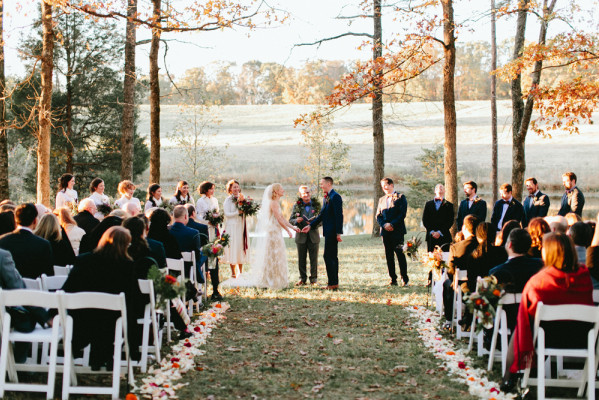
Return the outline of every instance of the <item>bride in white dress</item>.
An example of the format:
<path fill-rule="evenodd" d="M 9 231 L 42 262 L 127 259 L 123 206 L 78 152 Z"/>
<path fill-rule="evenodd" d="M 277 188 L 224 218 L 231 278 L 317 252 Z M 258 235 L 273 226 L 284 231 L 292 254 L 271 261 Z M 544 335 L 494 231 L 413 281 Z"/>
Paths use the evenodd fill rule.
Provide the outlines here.
<path fill-rule="evenodd" d="M 275 183 L 266 188 L 263 197 L 257 220 L 256 234 L 252 244 L 252 252 L 250 265 L 251 269 L 241 274 L 236 278 L 223 282 L 220 286 L 239 287 L 254 287 L 280 289 L 287 287 L 289 282 L 286 252 L 285 244 L 280 229 L 285 229 L 289 236 L 292 237 L 292 230 L 298 232 L 298 228 L 291 225 L 281 214 L 280 199 L 284 194 L 284 190 L 281 184 Z"/>

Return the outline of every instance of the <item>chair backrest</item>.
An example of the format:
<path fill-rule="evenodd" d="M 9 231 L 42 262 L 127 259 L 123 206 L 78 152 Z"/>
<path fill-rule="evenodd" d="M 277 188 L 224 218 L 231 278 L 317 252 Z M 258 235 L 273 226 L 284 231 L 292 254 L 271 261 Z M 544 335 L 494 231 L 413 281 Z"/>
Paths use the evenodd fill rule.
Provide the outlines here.
<path fill-rule="evenodd" d="M 184 262 L 191 262 L 195 265 L 196 264 L 195 253 L 194 251 L 189 251 L 191 252 L 181 252 Z"/>
<path fill-rule="evenodd" d="M 534 339 L 536 340 L 538 330 L 542 321 L 575 321 L 593 323 L 596 331 L 599 324 L 599 307 L 592 305 L 566 304 L 558 305 L 546 305 L 540 302 L 537 305 L 534 326 Z"/>
<path fill-rule="evenodd" d="M 468 279 L 467 270 L 462 270 L 458 268 L 455 269 L 454 277 L 454 281 L 465 281 Z"/>
<path fill-rule="evenodd" d="M 55 276 L 59 276 L 68 275 L 70 272 L 72 268 L 73 267 L 68 265 L 66 266 L 55 266 L 57 265 L 53 266 Z"/>
<path fill-rule="evenodd" d="M 22 278 L 26 289 L 37 290 L 43 290 L 41 278 L 37 277 L 39 278 L 34 279 L 30 278 Z"/>
<path fill-rule="evenodd" d="M 38 290 L 24 289 L 4 290 L 0 289 L 0 307 L 3 311 L 4 307 L 25 306 L 41 307 L 53 309 L 59 309 L 59 293 L 41 292 Z"/>
<path fill-rule="evenodd" d="M 599 289 L 594 289 L 593 292 L 593 301 L 596 305 L 597 304 L 599 303 Z"/>
<path fill-rule="evenodd" d="M 116 294 L 111 294 L 99 292 L 79 292 L 75 293 L 67 293 L 63 294 L 61 302 L 63 309 L 99 309 L 117 311 L 122 311 L 124 316 L 126 316 L 126 312 L 125 297 L 124 293 Z"/>
<path fill-rule="evenodd" d="M 515 304 L 519 304 L 521 302 L 522 294 L 523 293 L 505 293 L 500 299 L 498 304 L 501 305 Z"/>
<path fill-rule="evenodd" d="M 150 303 L 153 309 L 154 307 L 155 309 L 155 297 L 154 290 L 153 281 L 149 279 L 138 279 L 138 284 L 140 289 L 140 293 L 149 295 Z"/>
<path fill-rule="evenodd" d="M 47 291 L 55 291 L 61 289 L 68 277 L 67 275 L 52 276 L 50 277 L 44 274 L 41 276 L 42 286 L 42 290 Z"/>
<path fill-rule="evenodd" d="M 168 258 L 166 259 L 167 263 L 167 272 L 170 273 L 171 271 L 178 272 L 178 279 L 180 283 L 184 284 L 185 280 L 184 258 L 178 259 L 174 259 Z"/>

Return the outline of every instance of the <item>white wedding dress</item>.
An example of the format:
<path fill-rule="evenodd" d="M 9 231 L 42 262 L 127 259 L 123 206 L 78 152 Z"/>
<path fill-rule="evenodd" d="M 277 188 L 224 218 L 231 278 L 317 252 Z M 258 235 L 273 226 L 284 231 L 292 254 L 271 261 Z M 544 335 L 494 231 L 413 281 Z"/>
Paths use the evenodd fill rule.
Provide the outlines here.
<path fill-rule="evenodd" d="M 250 270 L 245 271 L 236 278 L 229 279 L 221 283 L 221 286 L 230 287 L 252 287 L 278 289 L 282 289 L 288 286 L 289 283 L 286 250 L 281 227 L 271 210 L 272 194 L 272 184 L 266 188 L 258 215 L 256 233 L 252 241 L 251 249 Z"/>

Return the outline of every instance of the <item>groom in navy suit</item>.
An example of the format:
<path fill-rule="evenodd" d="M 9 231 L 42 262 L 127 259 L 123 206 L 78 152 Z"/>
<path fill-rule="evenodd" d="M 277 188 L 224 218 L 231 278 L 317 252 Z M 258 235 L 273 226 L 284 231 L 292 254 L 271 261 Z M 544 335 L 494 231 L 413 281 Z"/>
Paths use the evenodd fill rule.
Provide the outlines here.
<path fill-rule="evenodd" d="M 340 195 L 332 189 L 334 181 L 331 177 L 325 177 L 321 179 L 320 186 L 324 193 L 324 203 L 319 215 L 310 222 L 311 223 L 302 229 L 301 233 L 308 233 L 312 226 L 316 226 L 322 222 L 323 230 L 323 235 L 325 240 L 324 251 L 324 258 L 328 279 L 328 285 L 324 289 L 333 290 L 337 290 L 339 285 L 338 278 L 339 261 L 338 258 L 338 242 L 342 242 L 341 235 L 343 232 L 343 220 L 342 199 Z"/>
<path fill-rule="evenodd" d="M 407 286 L 409 282 L 409 278 L 407 272 L 407 262 L 402 249 L 405 234 L 407 233 L 404 220 L 407 212 L 407 201 L 404 195 L 395 191 L 393 180 L 389 178 L 383 178 L 380 183 L 385 195 L 379 199 L 376 216 L 377 222 L 381 229 L 381 234 L 383 241 L 388 269 L 391 280 L 390 285 L 396 286 L 398 285 L 395 267 L 395 256 L 397 256 L 401 277 L 403 282 L 403 286 Z"/>

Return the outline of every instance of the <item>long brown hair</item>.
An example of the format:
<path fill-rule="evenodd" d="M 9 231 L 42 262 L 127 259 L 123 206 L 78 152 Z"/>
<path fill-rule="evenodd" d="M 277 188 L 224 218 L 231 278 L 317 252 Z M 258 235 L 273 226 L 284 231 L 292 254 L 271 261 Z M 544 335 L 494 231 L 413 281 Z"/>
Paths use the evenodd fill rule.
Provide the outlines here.
<path fill-rule="evenodd" d="M 131 241 L 131 236 L 128 230 L 120 226 L 114 226 L 105 231 L 93 253 L 100 254 L 112 260 L 119 261 L 124 259 L 131 260 L 131 259 L 127 251 Z"/>
<path fill-rule="evenodd" d="M 527 227 L 527 231 L 528 231 L 531 237 L 532 242 L 531 247 L 531 251 L 536 248 L 540 251 L 543 246 L 543 236 L 547 233 L 551 232 L 551 229 L 549 225 L 542 217 L 536 217 L 531 219 Z"/>
<path fill-rule="evenodd" d="M 578 268 L 578 259 L 575 247 L 570 237 L 565 234 L 552 232 L 544 235 L 543 242 L 542 256 L 545 266 L 551 266 L 556 268 L 565 272 L 575 272 Z"/>

